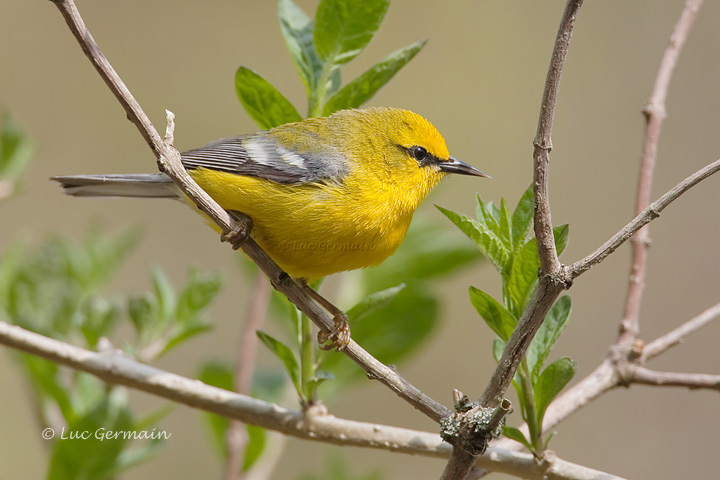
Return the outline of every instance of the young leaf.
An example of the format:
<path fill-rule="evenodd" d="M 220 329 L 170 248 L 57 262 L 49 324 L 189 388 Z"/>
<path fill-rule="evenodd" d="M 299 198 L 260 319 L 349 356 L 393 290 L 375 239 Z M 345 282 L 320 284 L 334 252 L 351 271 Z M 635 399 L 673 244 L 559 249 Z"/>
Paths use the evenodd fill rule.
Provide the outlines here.
<path fill-rule="evenodd" d="M 506 347 L 506 343 L 501 339 L 496 337 L 493 341 L 492 350 L 493 354 L 493 358 L 494 358 L 496 362 L 499 362 L 503 354 Z"/>
<path fill-rule="evenodd" d="M 500 236 L 499 218 L 499 214 L 496 214 L 497 208 L 492 201 L 484 203 L 481 197 L 477 194 L 476 199 L 476 215 L 478 222 L 479 222 L 487 226 L 495 235 Z"/>
<path fill-rule="evenodd" d="M 121 436 L 115 439 L 106 440 L 96 433 L 133 431 L 133 424 L 130 411 L 126 401 L 118 399 L 116 391 L 112 391 L 109 395 L 104 396 L 101 402 L 89 412 L 67 420 L 66 438 L 62 439 L 62 432 L 58 432 L 58 437 L 52 445 L 52 452 L 47 479 L 52 480 L 79 479 L 111 479 L 115 477 L 118 467 L 118 457 L 129 441 Z M 70 438 L 70 432 L 75 434 L 76 438 Z M 87 438 L 78 437 L 83 435 Z"/>
<path fill-rule="evenodd" d="M 158 310 L 159 315 L 156 320 L 157 322 L 156 327 L 159 329 L 164 328 L 165 324 L 173 317 L 176 311 L 176 297 L 175 292 L 168 278 L 159 267 L 155 266 L 152 272 L 153 291 L 157 300 Z"/>
<path fill-rule="evenodd" d="M 20 174 L 28 165 L 32 156 L 32 145 L 28 138 L 18 125 L 7 112 L 3 111 L 0 114 L 0 179 L 7 180 L 11 182 L 16 181 Z"/>
<path fill-rule="evenodd" d="M 536 239 L 534 238 L 526 243 L 516 255 L 510 270 L 507 282 L 504 288 L 507 297 L 510 301 L 510 310 L 519 318 L 524 310 L 537 285 L 538 279 L 538 272 L 540 267 Z M 561 225 L 553 229 L 558 255 L 561 254 L 567 245 L 568 237 L 568 225 Z"/>
<path fill-rule="evenodd" d="M 244 472 L 248 471 L 260 457 L 264 450 L 266 445 L 266 432 L 264 428 L 251 424 L 247 424 L 246 427 L 248 435 L 248 442 L 245 448 L 245 452 L 242 470 Z"/>
<path fill-rule="evenodd" d="M 261 331 L 256 331 L 257 335 L 260 339 L 283 363 L 296 389 L 299 396 L 302 397 L 302 391 L 300 381 L 300 369 L 298 361 L 291 349 L 284 344 L 267 334 Z"/>
<path fill-rule="evenodd" d="M 202 311 L 206 309 L 218 293 L 221 287 L 221 282 L 219 272 L 201 272 L 196 269 L 191 269 L 186 284 L 180 294 L 177 303 L 176 315 L 179 322 L 184 323 L 192 322 Z"/>
<path fill-rule="evenodd" d="M 557 300 L 548 313 L 544 321 L 538 330 L 528 350 L 526 357 L 529 369 L 532 374 L 532 378 L 536 379 L 553 346 L 567 324 L 571 308 L 571 298 L 565 294 Z"/>
<path fill-rule="evenodd" d="M 577 369 L 577 364 L 572 360 L 565 357 L 557 360 L 548 366 L 540 375 L 537 381 L 534 385 L 534 392 L 537 416 L 537 425 L 541 426 L 546 410 L 549 405 L 573 377 Z"/>
<path fill-rule="evenodd" d="M 470 287 L 470 299 L 472 304 L 491 329 L 506 343 L 511 335 L 517 324 L 515 317 L 490 295 L 474 287 Z"/>
<path fill-rule="evenodd" d="M 421 40 L 394 52 L 350 82 L 334 94 L 326 103 L 323 110 L 323 115 L 329 115 L 340 110 L 350 108 L 357 108 L 374 96 L 377 91 L 383 86 L 403 67 L 423 48 L 428 40 Z"/>
<path fill-rule="evenodd" d="M 513 245 L 512 250 L 517 251 L 524 243 L 530 230 L 532 223 L 534 210 L 533 189 L 532 183 L 529 188 L 522 195 L 513 213 L 512 218 Z"/>
<path fill-rule="evenodd" d="M 388 305 L 369 314 L 359 322 L 351 323 L 353 339 L 361 344 L 377 358 L 384 363 L 397 364 L 406 358 L 414 351 L 430 336 L 439 319 L 439 309 L 438 300 L 415 284 L 408 284 Z M 346 389 L 349 383 L 366 378 L 363 371 L 344 355 L 331 354 L 324 357 L 322 367 L 334 375 L 335 381 L 326 383 L 323 387 L 325 397 Z"/>
<path fill-rule="evenodd" d="M 347 311 L 347 316 L 353 323 L 361 319 L 374 311 L 384 307 L 390 303 L 396 296 L 401 291 L 406 287 L 403 284 L 370 294 L 366 299 L 357 304 Z"/>
<path fill-rule="evenodd" d="M 504 241 L 507 248 L 511 251 L 513 250 L 513 233 L 511 229 L 510 218 L 510 214 L 506 203 L 504 197 L 501 201 L 500 214 L 499 230 L 500 234 L 500 238 Z"/>
<path fill-rule="evenodd" d="M 206 384 L 227 390 L 233 390 L 233 371 L 231 367 L 223 363 L 211 361 L 204 364 L 201 369 L 197 379 Z M 204 413 L 203 416 L 206 420 L 211 432 L 212 443 L 224 458 L 227 454 L 227 436 L 229 425 L 229 419 L 216 414 L 208 413 Z"/>
<path fill-rule="evenodd" d="M 322 63 L 315 51 L 313 43 L 313 23 L 306 13 L 291 0 L 279 0 L 278 9 L 281 31 L 293 61 L 306 87 L 308 94 L 315 89 L 322 67 Z"/>
<path fill-rule="evenodd" d="M 520 430 L 514 427 L 503 426 L 502 428 L 504 436 L 510 439 L 518 442 L 525 446 L 529 451 L 533 452 L 534 450 L 530 442 L 524 435 Z"/>
<path fill-rule="evenodd" d="M 416 214 L 402 244 L 394 255 L 380 265 L 369 269 L 356 270 L 353 274 L 360 277 L 364 292 L 370 292 L 380 289 L 387 288 L 405 282 L 435 278 L 455 272 L 464 267 L 469 267 L 477 260 L 481 258 L 481 253 L 456 230 L 444 228 L 436 223 L 425 221 Z"/>
<path fill-rule="evenodd" d="M 390 4 L 390 0 L 366 0 L 362 1 L 332 0 L 321 0 L 316 11 L 314 34 L 314 42 L 317 53 L 325 63 L 333 65 L 340 65 L 348 62 L 358 55 L 367 45 L 379 27 Z"/>
<path fill-rule="evenodd" d="M 510 258 L 510 253 L 496 233 L 485 224 L 470 218 L 462 214 L 445 209 L 436 205 L 437 208 L 447 217 L 464 233 L 472 240 L 484 255 L 488 258 L 498 271 L 503 272 Z"/>
<path fill-rule="evenodd" d="M 245 67 L 240 67 L 236 73 L 235 84 L 238 97 L 249 115 L 261 128 L 266 130 L 287 123 L 301 121 L 301 117 L 293 105 L 273 86 L 257 73 Z"/>

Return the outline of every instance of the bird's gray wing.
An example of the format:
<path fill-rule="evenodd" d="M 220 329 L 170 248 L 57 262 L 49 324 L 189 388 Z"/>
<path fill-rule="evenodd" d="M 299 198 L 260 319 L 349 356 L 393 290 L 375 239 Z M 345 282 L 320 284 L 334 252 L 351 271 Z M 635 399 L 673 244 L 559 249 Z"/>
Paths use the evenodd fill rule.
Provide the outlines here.
<path fill-rule="evenodd" d="M 273 139 L 265 135 L 251 135 L 220 139 L 210 143 L 204 147 L 183 152 L 182 159 L 184 166 L 189 170 L 203 168 L 264 179 L 283 184 L 327 183 L 340 181 L 347 174 L 347 161 L 342 154 L 331 148 L 326 148 L 312 154 L 299 153 L 294 149 L 278 145 Z"/>

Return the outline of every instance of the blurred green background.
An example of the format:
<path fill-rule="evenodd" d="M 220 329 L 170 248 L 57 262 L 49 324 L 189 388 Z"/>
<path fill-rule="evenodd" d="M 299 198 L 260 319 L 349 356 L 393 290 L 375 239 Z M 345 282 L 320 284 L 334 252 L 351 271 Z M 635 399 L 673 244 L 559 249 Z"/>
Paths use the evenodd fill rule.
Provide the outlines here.
<path fill-rule="evenodd" d="M 66 197 L 47 178 L 56 174 L 152 172 L 155 164 L 145 144 L 81 52 L 55 7 L 47 1 L 0 0 L 0 105 L 10 111 L 34 139 L 37 153 L 21 195 L 0 204 L 0 250 L 22 231 L 37 243 L 52 231 L 80 239 L 91 221 L 108 231 L 139 224 L 146 234 L 112 289 L 136 292 L 149 287 L 148 265 L 159 264 L 177 286 L 184 280 L 189 265 L 222 270 L 226 285 L 210 314 L 216 328 L 162 359 L 159 367 L 190 376 L 198 362 L 210 355 L 233 356 L 248 287 L 241 282 L 231 250 L 190 211 L 173 202 L 79 200 Z M 429 118 L 445 136 L 452 154 L 492 174 L 492 181 L 452 177 L 420 208 L 435 222 L 453 227 L 430 203 L 471 214 L 476 191 L 486 200 L 506 197 L 513 206 L 531 180 L 532 143 L 547 65 L 564 1 L 458 1 L 394 0 L 378 34 L 365 53 L 348 67 L 346 78 L 354 77 L 393 50 L 427 36 L 427 46 L 371 103 L 411 109 Z M 562 84 L 553 139 L 551 197 L 554 224 L 570 223 L 570 244 L 562 259 L 571 263 L 596 247 L 631 219 L 643 122 L 640 112 L 649 95 L 661 56 L 683 1 L 646 0 L 633 2 L 588 2 L 581 12 Z M 129 1 L 80 1 L 78 5 L 97 41 L 151 118 L 162 128 L 165 107 L 177 115 L 176 144 L 181 150 L 199 146 L 213 139 L 257 130 L 234 96 L 234 71 L 242 64 L 260 72 L 296 104 L 304 105 L 304 91 L 281 39 L 275 1 Z M 711 453 L 720 424 L 716 392 L 634 387 L 609 393 L 562 424 L 550 447 L 565 459 L 631 478 L 679 478 L 717 469 Z M 653 225 L 647 288 L 642 311 L 641 336 L 649 341 L 720 300 L 718 178 L 711 178 L 674 204 Z M 720 66 L 720 5 L 707 1 L 687 44 L 671 86 L 653 197 L 719 156 Z M 447 297 L 443 323 L 432 340 L 400 372 L 431 396 L 449 404 L 453 387 L 477 398 L 493 368 L 490 333 L 469 304 L 468 285 L 499 293 L 498 277 L 487 263 L 437 285 Z M 627 246 L 578 280 L 571 291 L 574 308 L 570 323 L 554 352 L 579 362 L 578 379 L 593 370 L 614 340 L 624 300 L 629 255 Z M 47 464 L 39 428 L 35 425 L 22 378 L 7 353 L 0 355 L 2 431 L 0 435 L 0 479 L 43 477 Z M 180 406 L 161 424 L 173 437 L 161 457 L 132 471 L 127 477 L 219 478 L 221 470 L 198 412 Z M 273 478 L 294 479 L 297 473 L 318 471 L 328 457 L 342 452 L 360 473 L 382 468 L 389 478 L 438 478 L 445 462 L 359 449 L 344 449 L 291 439 Z M 331 412 L 337 416 L 434 431 L 438 428 L 378 383 L 348 391 Z M 719 325 L 712 325 L 652 363 L 653 368 L 717 373 Z M 160 404 L 148 395 L 134 394 L 138 406 Z M 309 14 L 317 2 L 299 1 Z M 263 351 L 260 362 L 276 361 Z"/>

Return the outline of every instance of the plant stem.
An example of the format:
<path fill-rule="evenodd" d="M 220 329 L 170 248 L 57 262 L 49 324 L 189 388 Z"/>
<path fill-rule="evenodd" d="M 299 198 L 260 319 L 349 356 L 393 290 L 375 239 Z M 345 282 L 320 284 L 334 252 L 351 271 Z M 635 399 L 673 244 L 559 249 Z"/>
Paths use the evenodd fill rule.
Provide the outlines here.
<path fill-rule="evenodd" d="M 333 65 L 324 64 L 321 74 L 318 81 L 316 91 L 313 92 L 310 98 L 310 102 L 308 112 L 308 117 L 317 117 L 321 116 L 323 108 L 326 102 L 326 98 L 329 87 L 330 80 L 333 69 Z"/>
<path fill-rule="evenodd" d="M 315 388 L 314 384 L 315 370 L 315 364 L 314 347 L 310 320 L 304 313 L 301 317 L 301 343 L 300 347 L 301 351 L 301 388 L 304 396 L 303 400 L 307 406 L 315 403 Z"/>
<path fill-rule="evenodd" d="M 523 360 L 518 371 L 518 375 L 520 380 L 521 390 L 523 397 L 524 416 L 527 423 L 530 437 L 530 441 L 535 450 L 534 454 L 540 453 L 542 449 L 542 432 L 537 423 L 537 419 L 536 408 L 534 400 L 534 392 L 526 360 Z"/>

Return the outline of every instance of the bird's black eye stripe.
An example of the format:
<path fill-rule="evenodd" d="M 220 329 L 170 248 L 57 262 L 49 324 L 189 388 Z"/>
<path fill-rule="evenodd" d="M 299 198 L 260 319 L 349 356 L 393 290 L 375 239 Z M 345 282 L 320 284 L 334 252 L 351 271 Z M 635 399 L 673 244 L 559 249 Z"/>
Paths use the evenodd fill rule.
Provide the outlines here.
<path fill-rule="evenodd" d="M 414 146 L 410 147 L 409 151 L 412 157 L 419 162 L 422 162 L 427 159 L 428 155 L 428 154 L 427 150 L 423 147 L 419 146 Z"/>

